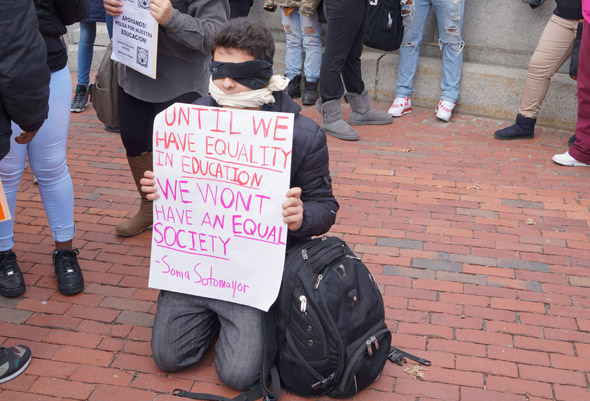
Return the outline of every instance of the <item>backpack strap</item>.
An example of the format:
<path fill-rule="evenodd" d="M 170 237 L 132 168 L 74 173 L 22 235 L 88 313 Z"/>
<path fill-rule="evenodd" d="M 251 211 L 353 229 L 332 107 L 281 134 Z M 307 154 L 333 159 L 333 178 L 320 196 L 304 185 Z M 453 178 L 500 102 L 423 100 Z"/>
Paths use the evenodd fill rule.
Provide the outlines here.
<path fill-rule="evenodd" d="M 172 394 L 176 396 L 198 400 L 213 401 L 254 401 L 263 398 L 263 401 L 278 401 L 280 394 L 280 380 L 277 368 L 274 363 L 277 351 L 276 324 L 276 304 L 272 305 L 268 312 L 263 314 L 263 336 L 264 340 L 263 347 L 263 356 L 260 381 L 249 390 L 233 398 L 229 398 L 214 394 L 189 392 L 181 389 L 175 389 Z"/>
<path fill-rule="evenodd" d="M 417 362 L 425 366 L 431 366 L 431 361 L 412 355 L 392 346 L 389 353 L 388 358 L 391 361 L 401 366 L 408 361 L 404 358 L 408 358 Z"/>

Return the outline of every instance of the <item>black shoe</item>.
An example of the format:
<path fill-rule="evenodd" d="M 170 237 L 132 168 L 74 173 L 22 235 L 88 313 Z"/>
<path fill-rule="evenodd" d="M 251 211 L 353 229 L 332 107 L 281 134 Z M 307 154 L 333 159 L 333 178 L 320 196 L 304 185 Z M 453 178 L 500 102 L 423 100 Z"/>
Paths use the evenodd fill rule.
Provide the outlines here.
<path fill-rule="evenodd" d="M 304 90 L 302 100 L 302 105 L 315 105 L 318 98 L 318 82 L 310 82 L 306 80 L 304 84 Z"/>
<path fill-rule="evenodd" d="M 15 297 L 24 294 L 26 290 L 24 279 L 16 260 L 16 254 L 11 251 L 6 251 L 4 252 L 0 252 L 0 295 L 7 297 Z"/>
<path fill-rule="evenodd" d="M 289 82 L 286 90 L 288 95 L 293 99 L 301 97 L 301 85 L 302 77 L 299 75 L 290 80 Z"/>
<path fill-rule="evenodd" d="M 73 250 L 62 250 L 53 252 L 53 260 L 56 276 L 57 274 L 58 286 L 59 292 L 64 295 L 72 295 L 81 292 L 84 288 L 84 282 L 82 273 L 76 256 L 79 254 L 78 248 Z"/>
<path fill-rule="evenodd" d="M 494 136 L 496 139 L 505 140 L 532 138 L 534 137 L 534 127 L 537 119 L 529 118 L 525 117 L 517 113 L 516 121 L 513 125 L 499 130 L 495 132 Z"/>
<path fill-rule="evenodd" d="M 83 112 L 87 106 L 89 101 L 88 90 L 87 86 L 81 85 L 77 85 L 75 91 L 74 97 L 71 103 L 71 112 Z"/>
<path fill-rule="evenodd" d="M 120 133 L 120 129 L 119 127 L 115 127 L 105 124 L 104 125 L 104 130 L 108 132 L 116 133 Z"/>
<path fill-rule="evenodd" d="M 0 383 L 3 383 L 13 379 L 22 373 L 28 366 L 31 360 L 31 351 L 27 346 L 21 345 L 17 345 L 9 348 L 0 347 Z"/>
<path fill-rule="evenodd" d="M 575 134 L 571 136 L 568 141 L 568 145 L 569 147 L 573 146 L 576 141 L 576 136 Z"/>

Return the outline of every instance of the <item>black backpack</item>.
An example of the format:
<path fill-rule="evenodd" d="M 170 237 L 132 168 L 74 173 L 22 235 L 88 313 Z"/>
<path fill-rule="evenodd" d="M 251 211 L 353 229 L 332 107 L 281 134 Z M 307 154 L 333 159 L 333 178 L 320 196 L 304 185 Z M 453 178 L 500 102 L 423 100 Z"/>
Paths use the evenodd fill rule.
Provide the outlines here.
<path fill-rule="evenodd" d="M 277 365 L 282 386 L 293 393 L 303 396 L 327 396 L 343 398 L 352 396 L 378 379 L 390 352 L 391 334 L 384 321 L 384 307 L 382 297 L 373 278 L 365 266 L 341 239 L 334 237 L 323 237 L 297 243 L 287 251 L 279 302 L 278 319 L 278 346 Z"/>
<path fill-rule="evenodd" d="M 390 346 L 391 334 L 384 321 L 384 306 L 381 294 L 371 274 L 362 262 L 339 237 L 324 237 L 298 242 L 287 250 L 282 282 L 278 300 L 264 316 L 265 343 L 261 381 L 249 391 L 232 399 L 243 401 L 255 400 L 261 397 L 266 401 L 277 401 L 280 395 L 280 385 L 292 393 L 307 397 L 328 396 L 338 398 L 350 397 L 373 383 L 378 379 L 387 360 L 403 365 L 406 357 L 428 366 L 430 362 Z M 184 397 L 206 400 L 231 400 L 217 395 L 198 393 L 191 393 L 177 388 L 173 394 Z"/>
<path fill-rule="evenodd" d="M 400 0 L 370 0 L 368 18 L 364 39 L 364 45 L 373 48 L 386 51 L 391 51 L 399 49 L 403 36 L 403 28 L 402 21 Z"/>

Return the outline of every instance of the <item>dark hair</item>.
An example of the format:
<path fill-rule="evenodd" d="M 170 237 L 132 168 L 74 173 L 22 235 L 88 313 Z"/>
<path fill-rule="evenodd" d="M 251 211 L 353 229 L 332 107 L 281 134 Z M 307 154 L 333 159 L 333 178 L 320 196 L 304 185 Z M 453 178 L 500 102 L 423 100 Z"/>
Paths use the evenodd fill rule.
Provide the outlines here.
<path fill-rule="evenodd" d="M 266 60 L 272 63 L 275 50 L 274 40 L 271 31 L 260 21 L 256 21 L 248 17 L 233 18 L 220 27 L 214 34 L 211 39 L 211 53 L 214 54 L 215 50 L 219 48 L 234 49 L 239 49 L 246 52 L 257 60 Z"/>

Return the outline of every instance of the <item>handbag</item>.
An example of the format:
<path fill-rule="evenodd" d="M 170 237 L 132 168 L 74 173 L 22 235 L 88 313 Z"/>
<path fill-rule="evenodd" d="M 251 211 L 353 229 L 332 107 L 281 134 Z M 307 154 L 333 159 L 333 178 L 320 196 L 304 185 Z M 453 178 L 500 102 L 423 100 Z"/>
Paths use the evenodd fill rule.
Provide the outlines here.
<path fill-rule="evenodd" d="M 112 49 L 112 43 L 107 48 L 96 75 L 95 82 L 89 86 L 90 99 L 96 112 L 98 119 L 103 123 L 112 127 L 119 127 L 118 108 L 118 64 L 111 59 Z"/>
<path fill-rule="evenodd" d="M 368 22 L 367 20 L 366 30 L 363 42 L 366 46 L 380 50 L 391 51 L 399 49 L 403 36 L 403 30 L 400 0 L 370 0 L 369 5 Z"/>

